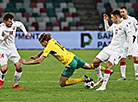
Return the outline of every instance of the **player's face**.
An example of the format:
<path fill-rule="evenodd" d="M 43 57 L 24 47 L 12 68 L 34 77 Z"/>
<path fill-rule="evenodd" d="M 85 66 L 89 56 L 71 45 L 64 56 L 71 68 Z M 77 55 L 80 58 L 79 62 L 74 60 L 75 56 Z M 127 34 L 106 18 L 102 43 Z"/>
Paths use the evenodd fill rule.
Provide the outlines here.
<path fill-rule="evenodd" d="M 127 10 L 125 9 L 120 9 L 120 13 L 122 17 L 128 16 L 127 15 Z"/>
<path fill-rule="evenodd" d="M 116 21 L 116 15 L 115 17 L 112 13 L 111 15 L 111 19 L 114 24 Z"/>
<path fill-rule="evenodd" d="M 13 23 L 12 24 L 13 20 L 14 19 L 8 19 L 8 21 L 4 21 L 4 22 L 7 27 L 11 27 Z"/>
<path fill-rule="evenodd" d="M 46 47 L 48 43 L 45 39 L 43 42 L 40 42 L 42 46 Z"/>

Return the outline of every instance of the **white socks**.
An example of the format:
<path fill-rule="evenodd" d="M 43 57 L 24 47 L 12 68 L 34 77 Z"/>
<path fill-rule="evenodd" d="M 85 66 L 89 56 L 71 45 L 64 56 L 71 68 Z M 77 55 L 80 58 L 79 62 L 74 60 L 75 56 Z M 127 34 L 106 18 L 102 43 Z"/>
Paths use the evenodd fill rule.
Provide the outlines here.
<path fill-rule="evenodd" d="M 101 88 L 107 89 L 106 88 L 106 86 L 108 82 L 110 75 L 111 71 L 109 70 L 105 70 L 104 75 L 103 82 L 101 86 Z"/>
<path fill-rule="evenodd" d="M 99 79 L 100 78 L 102 77 L 102 74 L 100 66 L 96 68 L 95 69 L 95 70 Z"/>
<path fill-rule="evenodd" d="M 138 64 L 134 63 L 135 75 L 138 75 Z"/>
<path fill-rule="evenodd" d="M 15 79 L 13 84 L 14 86 L 18 85 L 18 81 L 20 80 L 22 73 L 23 72 L 19 72 L 15 71 L 14 75 Z"/>
<path fill-rule="evenodd" d="M 125 78 L 126 78 L 126 65 L 120 65 L 121 76 Z"/>
<path fill-rule="evenodd" d="M 3 81 L 4 81 L 6 73 L 5 71 L 4 75 L 0 70 L 0 80 Z"/>

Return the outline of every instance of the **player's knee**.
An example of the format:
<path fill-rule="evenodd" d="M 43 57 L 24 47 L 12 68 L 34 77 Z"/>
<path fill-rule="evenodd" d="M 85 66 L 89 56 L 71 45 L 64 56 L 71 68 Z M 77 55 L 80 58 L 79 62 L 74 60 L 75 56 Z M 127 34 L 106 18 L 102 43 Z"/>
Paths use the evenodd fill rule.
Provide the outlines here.
<path fill-rule="evenodd" d="M 7 63 L 6 65 L 2 65 L 1 72 L 6 73 L 6 72 L 8 68 Z"/>
<path fill-rule="evenodd" d="M 111 66 L 112 68 L 112 63 L 108 61 L 106 64 L 105 68 L 107 69 L 105 70 L 110 70 Z"/>
<path fill-rule="evenodd" d="M 121 58 L 120 62 L 125 62 L 126 60 L 126 58 Z"/>
<path fill-rule="evenodd" d="M 93 61 L 93 65 L 95 69 L 96 68 L 99 67 L 99 63 L 100 64 L 95 58 Z"/>
<path fill-rule="evenodd" d="M 59 81 L 59 85 L 62 87 L 65 87 L 65 82 L 61 81 Z"/>
<path fill-rule="evenodd" d="M 16 68 L 17 73 L 18 72 L 22 72 L 22 65 L 23 64 L 19 63 Z"/>
<path fill-rule="evenodd" d="M 135 62 L 136 61 L 138 60 L 138 57 L 134 56 L 133 58 Z"/>

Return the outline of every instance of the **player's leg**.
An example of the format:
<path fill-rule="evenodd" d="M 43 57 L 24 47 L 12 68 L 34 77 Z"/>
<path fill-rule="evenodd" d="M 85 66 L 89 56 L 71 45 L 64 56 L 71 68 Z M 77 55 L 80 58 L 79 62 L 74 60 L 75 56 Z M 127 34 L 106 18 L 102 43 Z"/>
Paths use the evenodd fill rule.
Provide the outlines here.
<path fill-rule="evenodd" d="M 105 67 L 100 65 L 101 70 L 104 71 L 105 69 Z M 92 69 L 95 69 L 94 65 L 92 63 L 91 65 Z"/>
<path fill-rule="evenodd" d="M 8 68 L 7 62 L 8 62 L 7 54 L 5 53 L 4 52 L 1 48 L 0 51 L 0 63 L 1 67 L 0 74 L 0 88 L 2 88 L 4 83 L 5 76 Z"/>
<path fill-rule="evenodd" d="M 14 74 L 14 82 L 12 88 L 19 89 L 25 89 L 22 87 L 20 87 L 18 83 L 22 75 L 22 64 L 18 62 L 14 64 L 16 68 L 16 70 Z"/>
<path fill-rule="evenodd" d="M 12 88 L 19 89 L 23 89 L 23 88 L 19 86 L 18 82 L 20 79 L 22 75 L 22 65 L 23 64 L 19 63 L 20 56 L 17 51 L 16 48 L 13 48 L 10 53 L 9 60 L 15 65 L 16 69 L 15 73 L 14 74 L 14 82 L 12 86 Z"/>
<path fill-rule="evenodd" d="M 106 67 L 106 70 L 104 72 L 103 82 L 100 88 L 96 89 L 98 91 L 102 90 L 106 90 L 106 86 L 108 82 L 110 75 L 111 72 L 110 69 L 112 67 L 112 63 L 109 61 L 107 61 L 106 65 L 105 69 Z"/>
<path fill-rule="evenodd" d="M 8 67 L 8 65 L 6 64 L 4 65 L 2 65 L 2 67 L 0 71 L 0 88 L 3 88 L 4 81 L 5 77 Z"/>
<path fill-rule="evenodd" d="M 60 78 L 59 85 L 62 87 L 76 84 L 82 82 L 86 81 L 82 78 L 70 78 L 62 76 Z"/>
<path fill-rule="evenodd" d="M 134 58 L 134 63 L 135 75 L 135 80 L 138 80 L 138 57 L 134 56 L 136 57 L 132 57 Z"/>
<path fill-rule="evenodd" d="M 95 70 L 97 74 L 98 79 L 97 80 L 94 86 L 100 85 L 98 84 L 103 81 L 102 72 L 101 73 L 100 63 L 102 62 L 99 58 L 95 58 L 93 61 L 93 64 L 95 68 Z"/>
<path fill-rule="evenodd" d="M 104 72 L 103 82 L 100 88 L 97 89 L 97 91 L 104 90 L 106 90 L 106 86 L 108 82 L 110 76 L 111 70 L 109 69 L 111 69 L 113 65 L 117 65 L 120 59 L 120 57 L 119 53 L 113 53 L 112 51 L 111 55 L 108 56 L 110 56 L 107 62 L 106 63 L 106 67 L 105 65 L 106 70 Z"/>
<path fill-rule="evenodd" d="M 104 48 L 96 57 L 93 61 L 93 64 L 98 77 L 97 82 L 95 84 L 96 87 L 102 80 L 103 79 L 101 70 L 100 65 L 100 63 L 108 60 L 109 56 L 109 54 L 107 54 L 111 51 L 106 48 Z"/>
<path fill-rule="evenodd" d="M 87 63 L 80 59 L 76 56 L 75 57 L 76 62 L 77 60 L 77 64 L 76 69 L 81 68 L 79 67 L 86 69 L 92 69 L 92 65 Z M 96 71 L 98 76 L 98 80 L 99 78 L 101 82 L 102 80 L 102 75 L 100 66 L 98 65 L 98 68 L 95 68 Z M 99 64 L 100 64 L 101 61 L 99 60 L 100 61 Z M 96 64 L 95 62 L 94 65 Z"/>
<path fill-rule="evenodd" d="M 126 58 L 121 58 L 120 62 L 120 66 L 121 76 L 118 80 L 126 80 Z"/>
<path fill-rule="evenodd" d="M 132 54 L 134 60 L 134 64 L 135 76 L 135 80 L 138 80 L 138 44 L 136 43 L 134 43 L 132 47 L 133 47 Z"/>
<path fill-rule="evenodd" d="M 66 67 L 65 67 L 63 72 L 62 73 L 61 77 L 60 78 L 59 85 L 62 87 L 76 84 L 82 82 L 84 82 L 87 78 L 85 76 L 81 78 L 70 78 L 68 77 L 72 76 L 75 70 L 76 69 L 77 69 L 84 66 L 85 62 L 81 60 L 81 62 L 77 56 L 75 56 L 71 63 Z"/>

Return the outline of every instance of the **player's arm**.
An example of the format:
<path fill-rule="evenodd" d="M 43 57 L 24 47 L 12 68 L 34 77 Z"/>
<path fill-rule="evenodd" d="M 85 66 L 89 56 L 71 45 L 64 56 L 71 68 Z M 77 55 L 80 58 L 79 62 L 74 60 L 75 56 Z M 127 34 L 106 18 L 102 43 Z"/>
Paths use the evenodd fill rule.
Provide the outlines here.
<path fill-rule="evenodd" d="M 107 14 L 103 14 L 104 24 L 104 25 L 106 32 L 109 28 L 108 19 L 109 19 Z"/>
<path fill-rule="evenodd" d="M 133 41 L 132 32 L 129 25 L 126 25 L 126 30 L 125 28 L 126 32 L 128 41 L 128 55 L 129 59 L 132 59 L 132 47 Z"/>
<path fill-rule="evenodd" d="M 39 55 L 29 57 L 29 59 L 34 59 L 34 60 L 38 58 L 42 55 L 43 51 L 38 54 Z"/>
<path fill-rule="evenodd" d="M 27 32 L 26 28 L 25 27 L 22 22 L 18 22 L 18 27 L 23 31 L 26 36 L 31 36 L 31 34 Z"/>
<path fill-rule="evenodd" d="M 112 31 L 108 23 L 109 18 L 107 14 L 103 14 L 104 24 L 105 29 L 107 32 L 111 32 Z"/>
<path fill-rule="evenodd" d="M 39 58 L 32 61 L 27 61 L 24 59 L 20 59 L 19 62 L 26 65 L 38 64 L 42 62 L 46 57 L 42 55 L 39 57 Z"/>
<path fill-rule="evenodd" d="M 134 24 L 136 31 L 137 36 L 138 34 L 138 22 L 135 18 L 134 22 L 135 26 Z"/>

